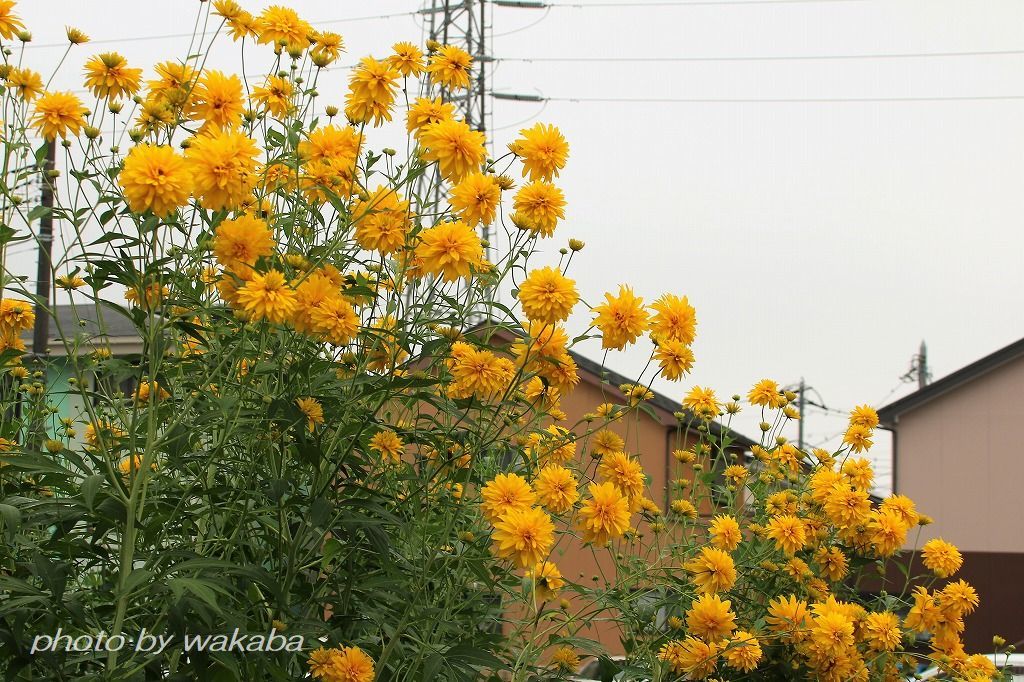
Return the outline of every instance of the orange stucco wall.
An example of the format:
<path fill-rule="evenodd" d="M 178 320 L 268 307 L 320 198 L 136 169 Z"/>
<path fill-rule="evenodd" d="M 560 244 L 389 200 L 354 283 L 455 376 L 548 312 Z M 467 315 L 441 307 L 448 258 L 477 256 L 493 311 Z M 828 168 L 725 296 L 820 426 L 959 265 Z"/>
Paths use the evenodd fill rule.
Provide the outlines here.
<path fill-rule="evenodd" d="M 1024 362 L 1023 358 L 1006 364 L 900 416 L 896 428 L 895 457 L 896 491 L 912 497 L 921 511 L 933 517 L 937 523 L 921 529 L 920 538 L 913 531 L 908 538 L 908 549 L 940 535 L 966 552 L 1024 552 L 1024 525 L 1020 522 L 1024 507 L 1024 451 L 1020 436 L 1024 423 Z"/>

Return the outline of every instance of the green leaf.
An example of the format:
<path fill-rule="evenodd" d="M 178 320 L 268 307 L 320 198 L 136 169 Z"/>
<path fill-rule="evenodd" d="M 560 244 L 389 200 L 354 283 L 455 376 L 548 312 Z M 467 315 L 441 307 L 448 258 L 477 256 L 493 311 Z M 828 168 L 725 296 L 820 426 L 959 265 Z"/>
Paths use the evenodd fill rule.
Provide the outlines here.
<path fill-rule="evenodd" d="M 9 539 L 13 540 L 14 535 L 21 524 L 21 512 L 16 508 L 7 504 L 0 504 L 0 518 L 5 532 Z"/>
<path fill-rule="evenodd" d="M 87 508 L 91 511 L 93 510 L 95 498 L 101 486 L 105 480 L 105 476 L 98 474 L 94 474 L 85 478 L 81 485 L 81 493 Z"/>

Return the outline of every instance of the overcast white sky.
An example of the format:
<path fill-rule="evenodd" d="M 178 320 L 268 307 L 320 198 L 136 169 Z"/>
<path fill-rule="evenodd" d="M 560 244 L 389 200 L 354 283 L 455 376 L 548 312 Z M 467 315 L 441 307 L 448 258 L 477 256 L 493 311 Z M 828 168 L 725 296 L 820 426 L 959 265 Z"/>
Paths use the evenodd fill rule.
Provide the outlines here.
<path fill-rule="evenodd" d="M 696 371 L 682 384 L 659 383 L 655 388 L 676 399 L 695 383 L 712 386 L 723 396 L 745 392 L 754 381 L 767 376 L 789 384 L 804 376 L 834 409 L 894 399 L 911 391 L 909 384 L 892 394 L 921 340 L 926 339 L 936 379 L 1024 335 L 1020 309 L 1024 162 L 1024 4 L 1018 0 L 829 0 L 781 2 L 616 2 L 612 8 L 590 0 L 551 0 L 564 5 L 544 10 L 493 8 L 493 55 L 498 59 L 492 83 L 498 92 L 542 94 L 556 100 L 541 104 L 491 100 L 496 144 L 513 139 L 520 125 L 539 119 L 559 125 L 573 146 L 569 166 L 560 181 L 569 199 L 568 219 L 548 245 L 552 258 L 570 235 L 588 242 L 571 272 L 590 304 L 625 281 L 650 300 L 667 291 L 688 295 L 699 313 Z M 35 36 L 25 62 L 47 75 L 63 51 L 65 23 L 84 29 L 97 42 L 73 50 L 53 87 L 81 89 L 80 66 L 94 52 L 118 49 L 137 67 L 185 56 L 191 31 L 198 3 L 194 0 L 22 0 L 17 8 Z M 306 19 L 345 35 L 350 62 L 366 54 L 384 55 L 395 40 L 422 40 L 419 18 L 407 15 L 349 21 L 345 19 L 416 11 L 419 0 L 290 0 Z M 855 59 L 778 59 L 695 61 L 511 61 L 515 59 L 592 58 L 792 57 L 993 51 L 1019 51 L 1014 54 Z M 1021 99 L 829 102 L 594 102 L 593 98 L 731 100 L 957 97 L 1020 96 Z M 815 445 L 842 430 L 845 420 L 811 410 L 806 417 L 808 442 Z M 627 375 L 644 367 L 648 346 L 610 355 L 608 366 Z M 345 72 L 339 70 L 321 84 L 322 104 L 342 103 Z M 883 490 L 888 484 L 889 436 L 883 433 L 875 450 Z M 211 65 L 238 70 L 238 56 L 225 41 Z M 246 72 L 259 74 L 266 56 L 249 49 Z M 738 425 L 754 437 L 758 416 L 751 411 Z M 589 318 L 577 315 L 572 330 L 581 332 Z M 241 2 L 255 12 L 268 3 Z M 583 351 L 599 360 L 597 343 Z"/>

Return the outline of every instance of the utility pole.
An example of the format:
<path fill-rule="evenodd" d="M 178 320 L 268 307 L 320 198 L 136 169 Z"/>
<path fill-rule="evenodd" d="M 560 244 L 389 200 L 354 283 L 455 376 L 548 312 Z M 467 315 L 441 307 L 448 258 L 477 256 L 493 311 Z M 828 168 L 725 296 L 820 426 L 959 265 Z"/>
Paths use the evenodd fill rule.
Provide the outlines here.
<path fill-rule="evenodd" d="M 43 179 L 41 195 L 41 205 L 44 209 L 40 219 L 38 240 L 39 244 L 36 285 L 36 293 L 38 300 L 35 306 L 35 320 L 32 350 L 36 358 L 47 353 L 49 330 L 49 312 L 52 264 L 54 181 L 56 139 L 47 143 L 47 152 L 43 172 Z"/>
<path fill-rule="evenodd" d="M 930 377 L 927 361 L 927 350 L 925 341 L 922 339 L 919 350 L 918 365 L 918 379 L 919 389 L 923 389 L 928 384 Z"/>
<path fill-rule="evenodd" d="M 806 387 L 804 377 L 801 377 L 799 386 L 798 401 L 798 409 L 799 413 L 798 426 L 798 448 L 802 453 L 804 446 L 804 411 L 806 402 L 805 395 Z"/>

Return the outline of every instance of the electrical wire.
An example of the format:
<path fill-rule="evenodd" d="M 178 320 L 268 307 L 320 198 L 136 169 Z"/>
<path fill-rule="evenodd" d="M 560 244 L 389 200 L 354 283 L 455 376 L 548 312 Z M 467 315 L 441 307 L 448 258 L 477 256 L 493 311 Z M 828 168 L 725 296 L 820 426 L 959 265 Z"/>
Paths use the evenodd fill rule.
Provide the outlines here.
<path fill-rule="evenodd" d="M 723 6 L 797 4 L 840 3 L 846 3 L 867 2 L 869 0 L 649 0 L 637 2 L 583 3 L 545 3 L 549 7 L 564 7 L 581 9 L 602 8 L 608 7 L 615 8 L 670 6 Z"/>
<path fill-rule="evenodd" d="M 1009 50 L 902 53 L 835 54 L 827 55 L 761 55 L 739 56 L 676 56 L 654 57 L 497 57 L 492 61 L 501 62 L 544 63 L 589 63 L 593 62 L 614 63 L 667 62 L 743 62 L 766 61 L 808 61 L 831 60 L 943 58 L 952 57 L 967 57 L 1024 55 L 1024 50 Z"/>
<path fill-rule="evenodd" d="M 577 103 L 742 103 L 756 104 L 761 103 L 777 104 L 798 103 L 843 103 L 926 102 L 979 101 L 999 101 L 1024 100 L 1024 95 L 980 95 L 978 96 L 922 96 L 892 97 L 841 97 L 827 98 L 823 97 L 793 98 L 643 98 L 579 97 L 549 97 L 549 101 Z"/>
<path fill-rule="evenodd" d="M 552 7 L 550 5 L 546 7 L 544 14 L 541 17 L 529 24 L 513 30 L 492 35 L 491 38 L 497 38 L 515 34 L 532 28 L 543 22 L 548 16 Z"/>

